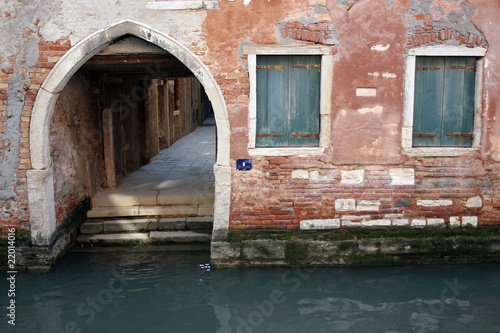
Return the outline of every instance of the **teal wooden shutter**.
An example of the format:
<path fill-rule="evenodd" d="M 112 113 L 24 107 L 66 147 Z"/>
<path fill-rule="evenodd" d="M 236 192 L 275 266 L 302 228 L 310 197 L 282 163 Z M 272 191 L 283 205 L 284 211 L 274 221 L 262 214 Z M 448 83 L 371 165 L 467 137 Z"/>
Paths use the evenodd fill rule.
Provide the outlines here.
<path fill-rule="evenodd" d="M 413 142 L 413 146 L 440 146 L 440 141 L 439 134 L 441 131 L 442 105 L 442 88 L 444 83 L 443 68 L 444 65 L 442 57 L 417 57 L 415 75 L 415 95 L 413 134 L 414 135 Z"/>
<path fill-rule="evenodd" d="M 287 125 L 288 94 L 289 90 L 288 83 L 288 72 L 287 59 L 280 56 L 257 56 L 257 123 L 256 146 L 262 147 L 283 146 L 287 145 Z"/>
<path fill-rule="evenodd" d="M 319 137 L 320 82 L 321 56 L 279 56 L 257 56 L 257 122 L 256 147 L 305 146 L 318 146 Z"/>
<path fill-rule="evenodd" d="M 290 90 L 289 131 L 288 146 L 318 146 L 319 142 L 320 120 L 319 121 L 320 99 L 320 84 L 321 56 L 293 56 L 290 60 Z"/>
<path fill-rule="evenodd" d="M 470 147 L 472 143 L 472 136 L 474 116 L 475 82 L 475 67 L 476 59 L 472 57 L 417 57 L 415 75 L 414 115 L 413 132 L 413 147 L 430 146 Z"/>
<path fill-rule="evenodd" d="M 442 141 L 443 146 L 472 146 L 472 138 L 474 114 L 476 59 L 469 57 L 447 57 L 445 63 L 445 80 L 446 84 L 444 88 L 444 102 Z"/>

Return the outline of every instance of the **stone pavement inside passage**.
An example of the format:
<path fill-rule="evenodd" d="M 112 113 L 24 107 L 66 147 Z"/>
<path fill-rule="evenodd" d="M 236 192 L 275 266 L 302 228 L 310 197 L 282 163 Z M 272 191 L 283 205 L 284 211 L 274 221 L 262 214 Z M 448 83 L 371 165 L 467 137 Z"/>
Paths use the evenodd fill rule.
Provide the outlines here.
<path fill-rule="evenodd" d="M 113 206 L 127 206 L 128 201 L 136 202 L 140 205 L 147 205 L 148 201 L 155 201 L 159 204 L 162 198 L 198 197 L 213 198 L 214 192 L 214 178 L 213 167 L 215 163 L 215 143 L 216 129 L 214 121 L 210 119 L 191 133 L 175 142 L 171 147 L 160 151 L 158 155 L 152 158 L 150 163 L 118 180 L 116 189 L 109 189 L 97 194 L 93 199 L 93 206 L 99 206 L 99 202 L 113 202 Z M 156 205 L 152 202 L 148 205 Z"/>

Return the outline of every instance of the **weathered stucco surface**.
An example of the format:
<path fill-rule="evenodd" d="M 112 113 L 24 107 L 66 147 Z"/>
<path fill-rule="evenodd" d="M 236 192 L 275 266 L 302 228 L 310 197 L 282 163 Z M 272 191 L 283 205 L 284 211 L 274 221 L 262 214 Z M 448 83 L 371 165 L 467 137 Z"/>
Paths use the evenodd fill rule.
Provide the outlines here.
<path fill-rule="evenodd" d="M 408 7 L 408 1 L 398 1 L 388 8 L 384 0 L 358 2 L 350 8 L 339 4 L 335 1 L 328 1 L 334 25 L 338 33 L 339 43 L 338 59 L 334 62 L 333 123 L 332 146 L 330 151 L 324 159 L 336 164 L 377 163 L 397 164 L 405 160 L 400 151 L 401 106 L 403 102 L 403 72 L 404 60 L 403 53 L 406 43 L 405 27 L 402 15 Z M 375 88 L 376 96 L 370 97 L 356 96 L 356 88 Z M 366 133 L 361 137 L 359 133 Z"/>
<path fill-rule="evenodd" d="M 500 161 L 500 69 L 500 35 L 498 26 L 495 24 L 500 16 L 500 6 L 497 2 L 493 2 L 485 0 L 471 0 L 470 3 L 476 7 L 476 12 L 471 21 L 478 27 L 488 40 L 489 46 L 489 50 L 485 58 L 486 62 L 485 66 L 486 68 L 484 80 L 483 109 L 483 129 L 488 135 L 483 136 L 483 153 L 486 157 L 491 158 L 496 161 Z"/>
<path fill-rule="evenodd" d="M 148 1 L 118 0 L 110 0 L 104 1 L 94 0 L 79 2 L 57 0 L 51 7 L 51 12 L 45 19 L 39 30 L 45 41 L 54 41 L 67 36 L 73 45 L 97 30 L 95 28 L 101 28 L 123 19 L 134 20 L 146 23 L 150 26 L 160 28 L 180 42 L 187 45 L 199 39 L 201 32 L 201 25 L 205 16 L 206 11 L 173 11 L 151 10 L 146 7 Z"/>

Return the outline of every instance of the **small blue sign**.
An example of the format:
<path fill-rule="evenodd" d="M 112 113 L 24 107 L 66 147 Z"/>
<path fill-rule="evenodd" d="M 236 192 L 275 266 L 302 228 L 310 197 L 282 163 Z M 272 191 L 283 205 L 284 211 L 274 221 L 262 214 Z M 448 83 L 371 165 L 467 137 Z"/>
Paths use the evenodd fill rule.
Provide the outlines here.
<path fill-rule="evenodd" d="M 244 171 L 248 171 L 252 169 L 252 160 L 250 159 L 238 159 L 236 163 L 236 166 L 237 170 Z"/>

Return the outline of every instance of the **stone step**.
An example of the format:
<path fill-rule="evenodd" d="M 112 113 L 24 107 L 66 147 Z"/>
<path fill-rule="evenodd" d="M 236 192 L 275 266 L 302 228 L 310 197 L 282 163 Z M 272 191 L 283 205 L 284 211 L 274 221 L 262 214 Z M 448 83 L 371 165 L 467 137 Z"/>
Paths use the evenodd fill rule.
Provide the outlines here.
<path fill-rule="evenodd" d="M 149 235 L 150 244 L 158 244 L 181 243 L 210 243 L 211 239 L 211 235 L 209 234 L 202 233 L 190 231 L 152 231 Z"/>
<path fill-rule="evenodd" d="M 159 206 L 182 205 L 201 205 L 212 204 L 213 206 L 215 196 L 212 190 L 206 193 L 187 189 L 176 190 L 175 192 L 158 190 L 140 191 L 134 191 L 118 190 L 109 190 L 95 195 L 92 199 L 92 207 L 124 207 L 147 206 Z"/>
<path fill-rule="evenodd" d="M 109 245 L 114 246 L 118 245 L 122 246 L 139 245 L 145 245 L 152 244 L 156 245 L 171 244 L 203 244 L 210 243 L 211 239 L 211 235 L 207 233 L 203 233 L 190 231 L 150 231 L 152 232 L 136 233 L 125 233 L 103 234 L 81 234 L 77 236 L 75 241 L 77 245 L 86 246 L 105 246 Z"/>
<path fill-rule="evenodd" d="M 179 216 L 213 216 L 213 204 L 201 204 L 199 205 L 181 205 L 159 206 L 122 206 L 116 207 L 112 206 L 100 207 L 95 207 L 86 213 L 88 218 L 131 217 L 148 216 L 174 217 Z"/>
<path fill-rule="evenodd" d="M 209 243 L 197 244 L 193 244 L 173 243 L 171 244 L 165 244 L 159 245 L 153 244 L 149 244 L 141 246 L 134 246 L 133 253 L 144 252 L 150 252 L 148 253 L 157 252 L 188 252 L 192 253 L 197 252 L 203 252 L 209 257 L 211 248 Z M 130 251 L 130 248 L 126 246 L 115 246 L 111 245 L 107 246 L 85 246 L 85 244 L 81 244 L 81 246 L 75 246 L 70 249 L 70 252 L 107 252 L 111 252 L 115 253 L 120 252 L 126 252 Z"/>
<path fill-rule="evenodd" d="M 153 231 L 167 231 L 190 230 L 204 230 L 211 231 L 213 227 L 213 217 L 175 217 L 173 218 L 151 218 L 139 219 L 135 218 L 106 220 L 87 220 L 80 228 L 80 233 L 85 234 L 122 233 L 144 232 Z"/>

